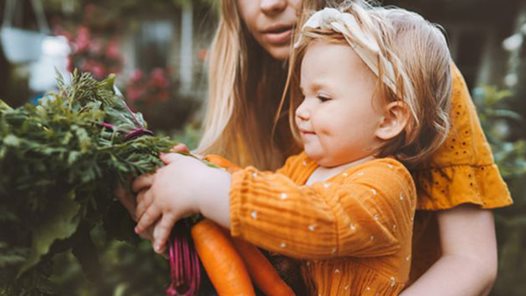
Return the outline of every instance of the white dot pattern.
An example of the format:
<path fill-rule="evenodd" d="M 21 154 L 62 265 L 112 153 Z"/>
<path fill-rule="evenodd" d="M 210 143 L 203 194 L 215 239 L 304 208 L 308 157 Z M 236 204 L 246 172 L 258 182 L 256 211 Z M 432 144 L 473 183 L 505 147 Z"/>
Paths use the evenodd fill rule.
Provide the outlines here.
<path fill-rule="evenodd" d="M 394 287 L 396 285 L 396 281 L 395 277 L 391 276 L 393 277 L 390 277 L 390 283 L 391 287 Z"/>

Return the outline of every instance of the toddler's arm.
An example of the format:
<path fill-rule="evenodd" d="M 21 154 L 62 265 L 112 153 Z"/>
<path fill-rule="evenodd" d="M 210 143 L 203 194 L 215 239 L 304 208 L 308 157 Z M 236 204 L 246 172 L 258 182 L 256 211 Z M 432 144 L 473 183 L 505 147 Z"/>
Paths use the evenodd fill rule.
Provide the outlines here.
<path fill-rule="evenodd" d="M 305 186 L 296 184 L 285 175 L 272 173 L 259 172 L 252 167 L 233 173 L 230 195 L 231 230 L 233 236 L 239 236 L 262 248 L 294 257 L 303 258 L 324 258 L 338 256 L 379 256 L 391 254 L 398 250 L 400 239 L 410 240 L 415 203 L 414 188 L 410 175 L 400 164 L 379 161 L 371 165 L 365 166 L 338 180 Z"/>

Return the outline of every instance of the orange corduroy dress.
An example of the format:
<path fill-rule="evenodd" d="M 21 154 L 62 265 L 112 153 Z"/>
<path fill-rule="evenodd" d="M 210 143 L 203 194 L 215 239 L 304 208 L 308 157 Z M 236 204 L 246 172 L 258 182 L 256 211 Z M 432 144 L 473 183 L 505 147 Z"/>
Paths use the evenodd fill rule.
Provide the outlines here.
<path fill-rule="evenodd" d="M 302 153 L 288 159 L 284 167 L 275 172 L 263 172 L 251 167 L 233 171 L 230 198 L 231 234 L 242 238 L 261 248 L 301 260 L 301 269 L 311 295 L 397 295 L 408 281 L 411 257 L 411 243 L 416 197 L 416 191 L 411 175 L 402 164 L 391 158 L 380 158 L 350 168 L 327 180 L 309 185 L 304 185 L 318 165 Z"/>

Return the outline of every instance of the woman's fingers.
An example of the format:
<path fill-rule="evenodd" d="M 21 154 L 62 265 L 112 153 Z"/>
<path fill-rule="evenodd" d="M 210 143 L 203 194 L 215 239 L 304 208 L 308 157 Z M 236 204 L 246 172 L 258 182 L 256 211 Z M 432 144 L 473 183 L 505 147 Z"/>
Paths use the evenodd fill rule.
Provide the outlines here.
<path fill-rule="evenodd" d="M 155 252 L 160 254 L 164 253 L 171 231 L 176 221 L 175 216 L 171 214 L 163 215 L 162 219 L 158 222 L 154 228 L 153 233 L 153 245 Z"/>
<path fill-rule="evenodd" d="M 146 191 L 142 191 L 137 194 L 137 205 L 135 211 L 135 216 L 139 219 L 143 216 L 144 212 L 151 206 L 153 199 L 153 198 L 150 191 L 148 190 L 144 190 Z"/>
<path fill-rule="evenodd" d="M 151 241 L 153 244 L 153 227 L 149 227 L 144 231 L 142 233 L 138 234 L 141 238 Z"/>
<path fill-rule="evenodd" d="M 159 208 L 154 204 L 152 204 L 139 219 L 139 220 L 135 228 L 135 232 L 138 234 L 142 233 L 156 222 L 160 217 L 162 213 L 161 212 L 160 208 Z"/>
<path fill-rule="evenodd" d="M 134 196 L 125 189 L 122 185 L 123 184 L 118 184 L 114 192 L 114 193 L 117 198 L 121 203 L 128 211 L 130 215 L 134 221 L 137 221 L 136 215 L 136 207 L 137 205 Z"/>

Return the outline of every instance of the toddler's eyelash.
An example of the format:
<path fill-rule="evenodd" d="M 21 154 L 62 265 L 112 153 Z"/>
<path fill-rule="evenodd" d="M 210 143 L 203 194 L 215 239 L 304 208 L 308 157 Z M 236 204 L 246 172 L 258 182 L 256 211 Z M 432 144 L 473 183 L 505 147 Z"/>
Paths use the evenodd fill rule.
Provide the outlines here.
<path fill-rule="evenodd" d="M 325 102 L 330 100 L 332 99 L 326 96 L 320 95 L 317 96 L 317 97 L 321 102 Z"/>

